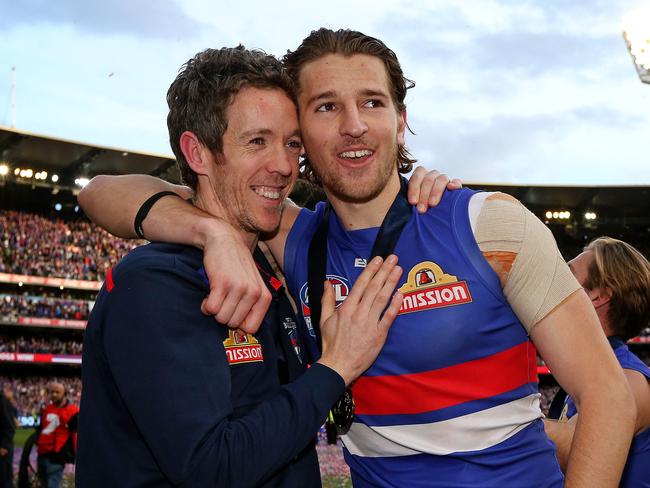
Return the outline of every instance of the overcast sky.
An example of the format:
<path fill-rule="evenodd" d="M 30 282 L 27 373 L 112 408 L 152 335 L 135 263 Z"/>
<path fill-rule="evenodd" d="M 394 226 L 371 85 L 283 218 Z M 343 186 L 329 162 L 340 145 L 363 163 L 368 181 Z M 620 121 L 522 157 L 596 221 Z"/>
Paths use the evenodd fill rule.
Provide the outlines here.
<path fill-rule="evenodd" d="M 242 44 L 278 55 L 296 47 L 311 30 L 321 26 L 356 29 L 380 38 L 399 55 L 406 75 L 417 82 L 407 97 L 409 123 L 416 135 L 409 135 L 406 141 L 421 164 L 473 182 L 557 184 L 650 184 L 650 86 L 640 83 L 621 34 L 623 14 L 649 0 L 438 0 L 418 1 L 384 0 L 269 1 L 201 0 L 101 0 L 0 0 L 0 124 L 11 125 L 10 94 L 11 67 L 16 66 L 17 92 L 16 125 L 18 129 L 95 144 L 171 155 L 167 138 L 165 93 L 181 64 L 203 48 Z"/>

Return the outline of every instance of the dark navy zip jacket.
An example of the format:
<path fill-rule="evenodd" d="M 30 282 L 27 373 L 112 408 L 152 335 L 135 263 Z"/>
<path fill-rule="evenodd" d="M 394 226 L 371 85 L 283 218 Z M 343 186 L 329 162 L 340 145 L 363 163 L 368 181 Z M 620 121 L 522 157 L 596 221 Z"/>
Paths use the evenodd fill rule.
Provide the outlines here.
<path fill-rule="evenodd" d="M 82 488 L 121 487 L 303 487 L 320 486 L 320 477 L 314 443 L 315 434 L 331 406 L 344 390 L 344 381 L 335 371 L 316 363 L 290 383 L 283 385 L 278 372 L 278 359 L 300 364 L 289 352 L 280 350 L 279 334 L 285 333 L 270 312 L 255 337 L 261 347 L 262 361 L 249 361 L 259 359 L 259 348 L 244 344 L 237 355 L 231 351 L 230 365 L 224 344 L 230 337 L 228 328 L 201 314 L 200 304 L 210 290 L 202 273 L 202 252 L 189 246 L 155 243 L 135 249 L 109 273 L 92 312 L 84 339 L 82 376 L 83 380 L 75 486 Z"/>

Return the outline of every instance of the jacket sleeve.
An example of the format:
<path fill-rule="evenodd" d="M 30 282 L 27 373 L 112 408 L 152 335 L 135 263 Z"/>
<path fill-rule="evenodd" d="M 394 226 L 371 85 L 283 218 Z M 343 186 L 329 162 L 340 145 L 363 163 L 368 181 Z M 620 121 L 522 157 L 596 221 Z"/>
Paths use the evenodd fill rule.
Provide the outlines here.
<path fill-rule="evenodd" d="M 162 471 L 173 485 L 190 487 L 205 486 L 254 486 L 273 474 L 301 451 L 314 437 L 332 405 L 344 389 L 344 381 L 335 371 L 318 364 L 314 365 L 296 381 L 282 388 L 278 394 L 263 402 L 243 417 L 233 419 L 230 395 L 230 370 L 224 354 L 220 354 L 215 321 L 197 320 L 197 311 L 205 290 L 191 286 L 167 268 L 135 270 L 121 276 L 107 299 L 103 326 L 105 353 L 122 398 Z"/>

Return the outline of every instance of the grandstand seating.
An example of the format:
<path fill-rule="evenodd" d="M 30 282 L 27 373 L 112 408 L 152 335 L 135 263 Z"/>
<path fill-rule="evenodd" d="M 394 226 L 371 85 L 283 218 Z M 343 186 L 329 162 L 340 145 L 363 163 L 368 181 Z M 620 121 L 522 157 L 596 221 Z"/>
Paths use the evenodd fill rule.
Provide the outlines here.
<path fill-rule="evenodd" d="M 0 293 L 0 316 L 16 321 L 18 317 L 37 317 L 58 319 L 79 320 L 87 320 L 92 301 L 75 299 L 69 296 L 57 297 L 49 295 L 48 292 L 42 289 L 38 290 L 33 290 L 30 295 L 26 292 L 21 295 L 7 294 Z"/>
<path fill-rule="evenodd" d="M 112 265 L 137 244 L 114 237 L 88 221 L 80 219 L 67 221 L 57 218 L 50 218 L 37 214 L 8 210 L 0 210 L 0 239 L 2 243 L 2 254 L 0 258 L 0 272 L 37 276 L 66 278 L 93 281 L 102 281 L 106 272 Z"/>
<path fill-rule="evenodd" d="M 81 392 L 80 369 L 83 333 L 96 293 L 107 270 L 132 248 L 141 243 L 115 238 L 77 214 L 60 215 L 0 209 L 0 373 L 0 385 L 13 391 L 21 425 L 31 426 L 38 422 L 38 413 L 48 401 L 46 384 L 54 378 L 66 385 L 68 398 L 78 404 Z"/>
<path fill-rule="evenodd" d="M 35 353 L 46 354 L 69 355 L 75 355 L 80 356 L 82 351 L 82 341 L 78 340 L 62 340 L 56 337 L 32 337 L 21 335 L 17 336 L 12 334 L 0 334 L 0 352 Z"/>

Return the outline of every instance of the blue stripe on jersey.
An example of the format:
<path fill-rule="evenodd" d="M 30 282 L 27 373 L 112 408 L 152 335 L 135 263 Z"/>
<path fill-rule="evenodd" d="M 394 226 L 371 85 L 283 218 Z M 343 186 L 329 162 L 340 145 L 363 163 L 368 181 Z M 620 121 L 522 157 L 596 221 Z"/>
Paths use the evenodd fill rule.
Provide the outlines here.
<path fill-rule="evenodd" d="M 556 459 L 554 445 L 545 437 L 542 420 L 533 423 L 509 439 L 495 446 L 484 450 L 439 456 L 424 454 L 409 456 L 372 458 L 355 456 L 344 450 L 345 461 L 351 466 L 353 486 L 357 488 L 444 488 L 523 488 L 527 487 L 544 488 L 561 488 L 563 484 L 563 477 Z M 549 465 L 555 466 L 557 469 L 549 469 Z M 397 484 L 389 480 L 400 480 Z"/>
<path fill-rule="evenodd" d="M 401 425 L 422 424 L 442 421 L 477 412 L 513 401 L 532 394 L 538 393 L 538 383 L 529 383 L 505 393 L 487 398 L 472 401 L 434 411 L 417 414 L 370 415 L 356 415 L 354 419 L 370 426 L 382 426 Z"/>

